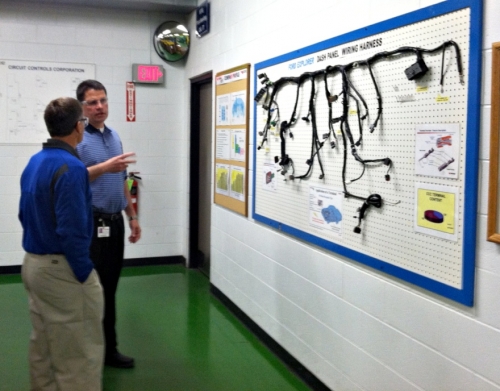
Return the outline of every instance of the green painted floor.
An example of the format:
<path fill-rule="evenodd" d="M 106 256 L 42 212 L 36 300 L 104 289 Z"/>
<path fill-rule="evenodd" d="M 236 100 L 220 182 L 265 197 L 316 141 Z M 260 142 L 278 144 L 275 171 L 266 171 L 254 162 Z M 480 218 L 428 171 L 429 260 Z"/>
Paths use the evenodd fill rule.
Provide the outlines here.
<path fill-rule="evenodd" d="M 310 390 L 307 386 L 291 372 L 236 319 L 220 302 L 209 293 L 209 279 L 198 271 L 178 265 L 125 268 L 122 275 L 118 292 L 118 327 L 119 347 L 122 353 L 133 356 L 136 360 L 136 367 L 132 370 L 105 368 L 103 377 L 104 391 L 249 391 L 258 390 L 269 391 Z M 19 275 L 0 275 L 0 391 L 29 391 L 29 381 L 27 359 L 30 328 L 27 300 Z"/>

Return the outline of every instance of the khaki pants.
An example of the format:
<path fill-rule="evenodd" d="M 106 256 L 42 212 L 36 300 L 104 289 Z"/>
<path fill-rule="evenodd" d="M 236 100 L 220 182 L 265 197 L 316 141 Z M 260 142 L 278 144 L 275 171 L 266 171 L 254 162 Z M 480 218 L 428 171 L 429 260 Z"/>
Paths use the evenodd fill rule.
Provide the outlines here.
<path fill-rule="evenodd" d="M 102 328 L 103 308 L 103 300 L 102 289 L 95 269 L 83 284 L 76 279 L 64 256 L 60 255 L 39 255 L 26 253 L 22 269 L 22 278 L 29 297 L 30 316 L 33 328 L 30 340 L 30 351 L 29 355 L 31 391 L 100 391 L 102 387 L 102 372 L 104 353 L 104 341 Z"/>

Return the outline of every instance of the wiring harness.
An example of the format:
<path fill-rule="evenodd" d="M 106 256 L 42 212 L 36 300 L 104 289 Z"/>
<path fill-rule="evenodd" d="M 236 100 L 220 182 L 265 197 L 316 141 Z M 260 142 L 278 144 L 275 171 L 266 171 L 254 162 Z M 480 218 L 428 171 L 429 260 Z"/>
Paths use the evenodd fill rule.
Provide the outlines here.
<path fill-rule="evenodd" d="M 366 197 L 349 192 L 347 185 L 362 178 L 368 166 L 386 165 L 385 181 L 390 181 L 390 172 L 393 164 L 389 156 L 373 159 L 364 159 L 357 150 L 363 144 L 363 128 L 368 125 L 369 132 L 373 133 L 378 126 L 383 112 L 383 101 L 373 69 L 378 61 L 398 59 L 400 56 L 415 55 L 417 61 L 404 71 L 409 81 L 421 79 L 429 70 L 424 60 L 424 54 L 433 54 L 442 50 L 440 85 L 443 92 L 446 72 L 444 66 L 446 49 L 453 47 L 455 54 L 460 83 L 464 86 L 464 77 L 460 49 L 455 41 L 447 41 L 434 49 L 404 46 L 392 51 L 380 52 L 365 60 L 352 62 L 346 65 L 333 65 L 317 71 L 304 73 L 297 77 L 284 77 L 272 82 L 264 72 L 258 76 L 263 86 L 254 98 L 267 112 L 267 118 L 263 130 L 259 132 L 261 140 L 257 148 L 260 150 L 268 140 L 269 131 L 273 128 L 279 128 L 280 146 L 280 156 L 275 156 L 275 161 L 280 167 L 281 174 L 285 176 L 285 180 L 305 180 L 310 178 L 314 162 L 317 161 L 320 169 L 319 180 L 325 179 L 325 174 L 320 152 L 326 142 L 332 149 L 338 147 L 338 140 L 335 129 L 337 123 L 343 142 L 343 156 L 342 179 L 345 198 L 354 198 L 364 202 L 359 209 L 358 223 L 353 232 L 361 233 L 361 222 L 370 206 L 381 208 L 383 203 L 382 197 L 378 194 L 372 194 Z M 297 175 L 293 159 L 287 152 L 287 136 L 293 140 L 293 128 L 298 122 L 297 110 L 302 90 L 306 83 L 311 84 L 308 98 L 307 115 L 301 119 L 311 126 L 311 145 L 309 158 L 305 162 L 307 167 L 304 173 Z M 376 95 L 377 107 L 375 119 L 370 124 L 366 124 L 369 114 L 369 109 L 365 99 L 355 87 L 351 79 L 352 71 L 358 68 L 367 68 Z M 328 107 L 328 132 L 319 136 L 316 112 L 317 85 L 320 81 L 324 83 L 325 96 Z M 278 103 L 278 95 L 285 85 L 295 85 L 295 101 L 290 117 L 282 120 Z M 348 159 L 348 151 L 362 167 L 361 174 L 356 178 L 348 180 L 346 174 Z M 351 101 L 356 107 L 358 134 L 356 138 L 352 132 L 349 117 Z M 329 80 L 340 75 L 342 88 L 338 95 L 329 90 Z M 341 115 L 333 118 L 333 104 L 340 100 L 342 105 Z"/>

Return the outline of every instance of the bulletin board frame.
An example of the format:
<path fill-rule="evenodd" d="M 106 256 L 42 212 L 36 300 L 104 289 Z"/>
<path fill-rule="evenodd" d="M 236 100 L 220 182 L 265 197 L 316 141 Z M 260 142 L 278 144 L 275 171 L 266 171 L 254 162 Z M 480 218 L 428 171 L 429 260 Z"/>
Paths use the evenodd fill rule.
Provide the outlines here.
<path fill-rule="evenodd" d="M 214 200 L 215 204 L 222 206 L 244 216 L 248 216 L 248 180 L 249 140 L 249 102 L 250 80 L 250 64 L 245 64 L 216 73 L 215 100 L 215 117 L 214 170 Z"/>
<path fill-rule="evenodd" d="M 487 237 L 488 242 L 500 243 L 500 222 L 499 213 L 500 209 L 499 190 L 500 182 L 498 178 L 500 171 L 500 161 L 499 157 L 500 151 L 500 63 L 500 42 L 495 42 L 492 46 L 492 72 L 491 95 L 491 110 L 490 133 L 490 158 L 489 181 L 488 206 Z"/>
<path fill-rule="evenodd" d="M 474 294 L 477 203 L 480 102 L 481 94 L 481 63 L 483 2 L 479 0 L 451 0 L 428 7 L 345 34 L 256 64 L 254 68 L 254 89 L 256 93 L 260 88 L 258 74 L 271 67 L 306 56 L 313 56 L 318 52 L 400 28 L 465 9 L 470 12 L 470 22 L 468 34 L 468 56 L 462 59 L 468 66 L 465 97 L 466 115 L 464 120 L 466 132 L 463 150 L 463 164 L 460 169 L 463 176 L 463 192 L 460 196 L 461 223 L 466 222 L 467 228 L 459 237 L 460 247 L 459 261 L 460 271 L 460 286 L 452 286 L 441 281 L 387 261 L 382 257 L 375 257 L 353 248 L 346 246 L 339 242 L 324 239 L 308 230 L 286 223 L 275 217 L 271 218 L 264 213 L 256 211 L 256 205 L 259 201 L 259 187 L 262 181 L 260 177 L 262 169 L 258 164 L 258 145 L 260 125 L 258 122 L 260 106 L 254 105 L 254 133 L 255 137 L 254 162 L 254 185 L 252 215 L 255 221 L 268 225 L 282 232 L 333 252 L 439 295 L 467 306 L 473 306 Z M 378 231 L 370 240 L 375 241 L 384 236 Z M 425 246 L 425 235 L 421 235 L 418 240 Z"/>

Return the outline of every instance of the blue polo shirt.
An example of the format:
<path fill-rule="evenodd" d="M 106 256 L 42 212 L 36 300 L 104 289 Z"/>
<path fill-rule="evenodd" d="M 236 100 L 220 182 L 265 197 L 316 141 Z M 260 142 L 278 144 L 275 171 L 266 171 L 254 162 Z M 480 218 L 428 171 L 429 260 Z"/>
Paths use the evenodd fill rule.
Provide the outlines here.
<path fill-rule="evenodd" d="M 92 197 L 89 185 L 88 170 L 78 158 L 75 150 L 68 144 L 62 141 L 50 138 L 43 146 L 43 150 L 32 156 L 21 177 L 21 197 L 18 217 L 23 227 L 23 235 L 22 244 L 25 251 L 31 253 L 40 255 L 51 254 L 63 254 L 66 258 L 78 281 L 85 282 L 93 268 L 93 264 L 90 259 L 89 252 L 93 229 Z"/>
<path fill-rule="evenodd" d="M 77 147 L 77 151 L 82 161 L 86 167 L 93 166 L 123 153 L 122 143 L 117 133 L 105 125 L 103 133 L 89 124 L 86 128 L 83 140 Z M 127 171 L 117 173 L 106 173 L 100 176 L 91 182 L 94 210 L 104 213 L 112 214 L 121 212 L 127 205 L 127 201 L 124 191 L 124 182 L 127 176 Z"/>

